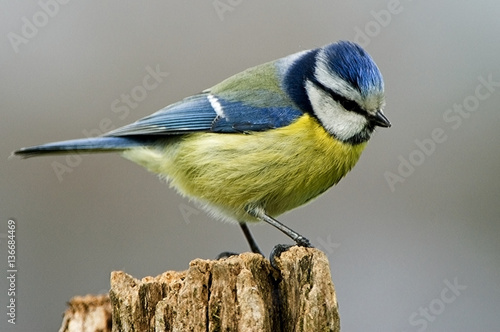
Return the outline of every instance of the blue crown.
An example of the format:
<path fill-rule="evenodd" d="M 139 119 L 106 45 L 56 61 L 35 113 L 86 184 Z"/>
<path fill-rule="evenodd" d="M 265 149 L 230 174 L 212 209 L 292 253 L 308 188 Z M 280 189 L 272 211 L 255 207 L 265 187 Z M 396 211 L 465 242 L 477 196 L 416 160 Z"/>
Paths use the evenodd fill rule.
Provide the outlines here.
<path fill-rule="evenodd" d="M 358 45 L 354 43 L 346 41 L 339 41 L 339 42 L 325 46 L 323 50 L 329 69 L 343 79 L 349 83 L 360 92 L 364 96 L 370 93 L 377 92 L 383 92 L 384 88 L 383 78 L 378 68 L 369 54 Z"/>

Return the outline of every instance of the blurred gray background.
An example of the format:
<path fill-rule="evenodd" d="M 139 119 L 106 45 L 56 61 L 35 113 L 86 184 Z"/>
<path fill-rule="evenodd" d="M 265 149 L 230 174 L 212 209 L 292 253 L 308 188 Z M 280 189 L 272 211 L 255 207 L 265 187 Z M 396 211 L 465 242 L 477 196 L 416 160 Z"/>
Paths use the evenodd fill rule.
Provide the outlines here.
<path fill-rule="evenodd" d="M 473 2 L 392 0 L 376 1 L 271 1 L 221 0 L 200 2 L 70 1 L 42 0 L 38 2 L 4 1 L 0 4 L 0 133 L 0 270 L 0 331 L 53 331 L 59 328 L 66 301 L 75 295 L 107 292 L 111 270 L 122 270 L 139 278 L 169 270 L 184 270 L 192 258 L 213 258 L 223 250 L 248 251 L 239 227 L 212 220 L 144 169 L 115 155 L 84 155 L 78 158 L 48 157 L 27 160 L 7 159 L 12 151 L 20 147 L 96 134 L 126 124 L 210 86 L 243 69 L 305 49 L 315 48 L 340 39 L 355 40 L 368 50 L 384 74 L 387 99 L 386 113 L 394 127 L 377 131 L 356 167 L 338 186 L 310 204 L 284 215 L 279 219 L 306 236 L 328 255 L 340 306 L 342 331 L 499 331 L 500 283 L 500 183 L 498 174 L 500 163 L 499 113 L 500 97 L 500 4 L 494 0 Z M 7 221 L 15 219 L 17 241 L 16 326 L 7 323 Z M 276 244 L 290 242 L 279 232 L 264 224 L 251 227 L 266 253 Z M 145 90 L 143 81 L 151 69 L 163 72 L 154 88 Z"/>

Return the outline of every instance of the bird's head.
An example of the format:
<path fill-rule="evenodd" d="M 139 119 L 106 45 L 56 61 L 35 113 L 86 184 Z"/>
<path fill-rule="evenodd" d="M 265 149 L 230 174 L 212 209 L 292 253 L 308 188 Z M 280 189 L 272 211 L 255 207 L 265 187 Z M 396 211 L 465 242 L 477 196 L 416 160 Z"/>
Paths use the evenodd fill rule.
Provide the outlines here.
<path fill-rule="evenodd" d="M 385 127 L 391 127 L 390 123 L 382 111 L 385 104 L 384 97 L 384 85 L 381 73 L 369 54 L 358 45 L 351 42 L 341 41 L 314 50 L 302 52 L 283 59 L 280 65 L 284 68 L 283 79 L 284 89 L 292 99 L 301 109 L 313 115 L 329 133 L 339 140 L 347 143 L 356 144 L 367 141 L 376 126 Z"/>

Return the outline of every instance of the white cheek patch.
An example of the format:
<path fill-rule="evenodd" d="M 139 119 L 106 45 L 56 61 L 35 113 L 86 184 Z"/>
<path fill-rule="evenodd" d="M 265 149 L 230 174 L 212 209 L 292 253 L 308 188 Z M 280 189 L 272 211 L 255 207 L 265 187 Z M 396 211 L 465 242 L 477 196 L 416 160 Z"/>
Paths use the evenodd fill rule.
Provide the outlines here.
<path fill-rule="evenodd" d="M 354 112 L 346 110 L 328 94 L 322 90 L 317 88 L 314 84 L 307 80 L 306 85 L 307 93 L 310 99 L 314 112 L 326 130 L 339 139 L 345 141 L 362 132 L 365 128 L 368 122 L 364 116 Z"/>
<path fill-rule="evenodd" d="M 207 97 L 212 107 L 216 113 L 219 117 L 223 118 L 225 117 L 222 106 L 219 101 L 214 95 L 210 94 Z"/>

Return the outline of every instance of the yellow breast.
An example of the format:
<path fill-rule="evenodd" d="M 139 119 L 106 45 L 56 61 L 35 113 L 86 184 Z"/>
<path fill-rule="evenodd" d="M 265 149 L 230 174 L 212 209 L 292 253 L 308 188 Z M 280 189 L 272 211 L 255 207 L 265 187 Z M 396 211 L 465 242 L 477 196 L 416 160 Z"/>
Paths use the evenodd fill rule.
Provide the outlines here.
<path fill-rule="evenodd" d="M 165 140 L 164 145 L 154 148 L 138 148 L 124 152 L 125 157 L 168 179 L 172 185 L 182 194 L 200 202 L 215 215 L 223 219 L 242 221 L 256 221 L 245 212 L 246 206 L 261 206 L 270 216 L 276 216 L 305 203 L 317 196 L 339 181 L 357 162 L 366 143 L 353 146 L 336 140 L 321 127 L 313 118 L 306 114 L 288 127 L 248 134 L 231 134 L 197 133 Z"/>

